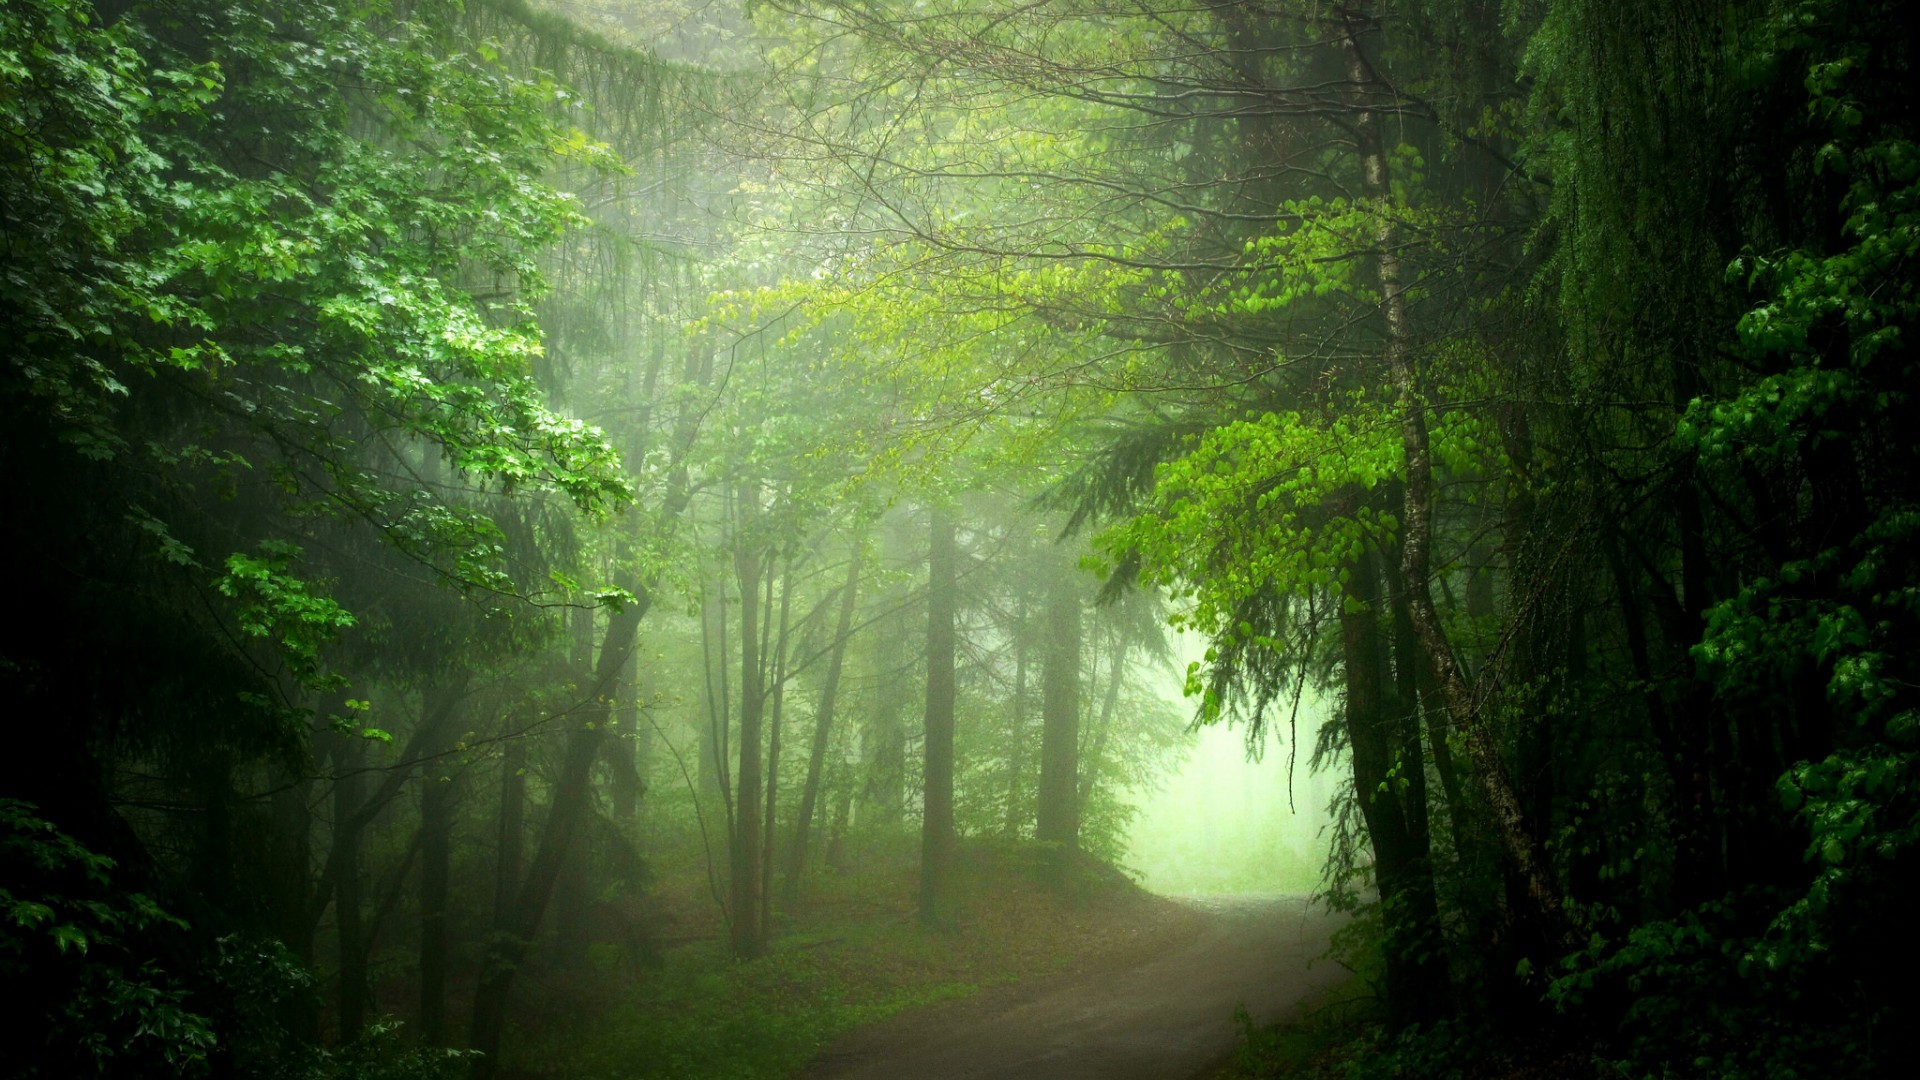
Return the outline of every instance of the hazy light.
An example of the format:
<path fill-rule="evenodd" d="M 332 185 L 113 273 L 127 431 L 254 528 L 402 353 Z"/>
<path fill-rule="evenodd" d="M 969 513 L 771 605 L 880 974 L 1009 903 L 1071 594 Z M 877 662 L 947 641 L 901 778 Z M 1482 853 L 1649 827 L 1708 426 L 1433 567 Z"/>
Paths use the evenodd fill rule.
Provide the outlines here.
<path fill-rule="evenodd" d="M 1245 729 L 1216 725 L 1200 730 L 1187 762 L 1157 790 L 1136 793 L 1140 813 L 1131 828 L 1125 865 L 1140 874 L 1143 886 L 1161 894 L 1308 893 L 1315 888 L 1325 849 L 1326 806 L 1335 785 L 1333 777 L 1310 774 L 1307 764 L 1314 735 L 1325 715 L 1326 703 L 1309 693 L 1301 701 L 1296 724 L 1301 745 L 1293 772 L 1292 808 L 1288 796 L 1288 749 L 1280 739 L 1286 735 L 1287 711 L 1283 702 L 1275 722 L 1279 735 L 1267 734 L 1263 761 L 1248 761 Z M 1181 641 L 1181 669 L 1204 648 L 1192 638 Z M 1169 677 L 1164 693 L 1172 700 L 1180 701 L 1178 682 Z"/>

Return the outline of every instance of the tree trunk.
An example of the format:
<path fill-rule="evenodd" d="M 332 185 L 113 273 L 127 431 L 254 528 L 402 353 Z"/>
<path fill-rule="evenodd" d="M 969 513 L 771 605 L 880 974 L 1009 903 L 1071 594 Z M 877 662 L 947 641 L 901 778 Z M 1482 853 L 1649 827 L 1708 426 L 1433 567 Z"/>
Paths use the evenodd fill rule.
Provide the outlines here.
<path fill-rule="evenodd" d="M 447 911 L 451 863 L 451 841 L 458 796 L 458 773 L 452 762 L 443 758 L 423 768 L 420 839 L 421 854 L 419 971 L 421 1040 L 429 1046 L 446 1046 Z M 450 712 L 454 707 L 448 688 L 431 686 L 424 692 L 423 713 Z"/>
<path fill-rule="evenodd" d="M 636 817 L 638 802 L 644 794 L 644 780 L 637 760 L 646 744 L 638 729 L 638 649 L 622 673 L 621 680 L 615 691 L 615 742 L 610 755 L 612 770 L 611 796 L 615 821 L 631 824 Z"/>
<path fill-rule="evenodd" d="M 553 952 L 556 963 L 563 968 L 577 967 L 584 963 L 588 941 L 587 923 L 591 891 L 591 833 L 582 829 L 569 845 L 555 887 L 553 899 Z M 593 658 L 594 609 L 583 606 L 567 608 L 567 628 L 570 638 L 569 659 L 575 691 L 584 697 L 594 679 Z"/>
<path fill-rule="evenodd" d="M 1027 708 L 1027 675 L 1028 663 L 1026 621 L 1027 615 L 1025 604 L 1019 603 L 1014 614 L 1013 645 L 1015 656 L 1015 671 L 1011 705 L 1012 730 L 1007 758 L 1006 790 L 1002 832 L 1007 837 L 1017 837 L 1025 821 L 1021 791 L 1026 765 L 1026 752 L 1028 735 Z"/>
<path fill-rule="evenodd" d="M 772 703 L 766 780 L 765 807 L 760 874 L 760 939 L 763 946 L 772 940 L 774 866 L 776 854 L 778 779 L 780 763 L 783 710 L 788 644 L 788 633 L 792 580 L 792 561 L 789 557 L 783 567 L 777 631 L 775 635 L 775 659 L 772 665 Z"/>
<path fill-rule="evenodd" d="M 552 903 L 554 915 L 551 946 L 553 962 L 562 970 L 584 965 L 590 938 L 588 920 L 592 887 L 591 866 L 594 831 L 583 826 L 594 814 L 590 806 L 581 828 L 576 832 L 569 845 L 556 880 Z"/>
<path fill-rule="evenodd" d="M 862 741 L 865 771 L 861 797 L 865 806 L 871 808 L 873 820 L 886 826 L 899 826 L 905 817 L 906 713 L 910 703 L 905 671 L 908 667 L 907 642 L 911 632 L 907 615 L 903 610 L 887 620 L 876 644 L 874 677 L 879 686 Z M 863 808 L 860 819 L 868 817 Z"/>
<path fill-rule="evenodd" d="M 1392 651 L 1394 664 L 1393 747 L 1402 765 L 1404 814 L 1414 847 L 1423 860 L 1430 858 L 1431 844 L 1426 777 L 1419 719 L 1422 706 L 1421 686 L 1424 663 L 1406 600 L 1405 582 L 1391 550 L 1381 560 L 1390 596 L 1386 606 L 1392 613 Z M 1424 871 L 1431 878 L 1431 868 Z"/>
<path fill-rule="evenodd" d="M 311 900 L 314 817 L 311 806 L 314 784 L 313 763 L 303 758 L 297 773 L 282 773 L 281 783 L 270 799 L 274 828 L 275 931 L 303 971 L 312 969 L 315 958 L 315 924 L 310 912 Z M 319 1039 L 319 1020 L 314 999 L 305 994 L 289 996 L 282 1011 L 289 1032 L 307 1043 Z M 345 710 L 345 691 L 323 694 L 310 723 L 309 746 L 326 746 L 332 737 L 330 717 Z"/>
<path fill-rule="evenodd" d="M 956 846 L 953 812 L 953 779 L 956 684 L 955 671 L 955 582 L 957 557 L 955 527 L 950 511 L 936 507 L 931 511 L 930 533 L 926 697 L 924 719 L 924 800 L 919 915 L 922 923 L 931 926 L 946 924 L 949 914 L 949 893 Z"/>
<path fill-rule="evenodd" d="M 339 983 L 337 997 L 337 1038 L 342 1044 L 357 1040 L 364 1026 L 368 989 L 363 930 L 361 839 L 364 826 L 356 819 L 364 804 L 363 743 L 357 735 L 337 735 L 332 757 L 335 774 L 333 796 L 334 828 L 328 862 L 333 876 Z"/>
<path fill-rule="evenodd" d="M 610 614 L 599 652 L 591 692 L 570 728 L 559 779 L 534 859 L 511 903 L 498 912 L 474 998 L 468 1046 L 476 1052 L 470 1071 L 471 1080 L 493 1080 L 499 1069 L 500 1030 L 514 977 L 538 929 L 564 857 L 589 807 L 591 770 L 612 714 L 610 695 L 633 650 L 639 624 L 651 606 L 653 582 L 632 581 L 633 600 Z M 675 522 L 692 497 L 684 456 L 692 443 L 700 414 L 685 408 L 675 423 L 674 460 L 669 472 L 669 489 L 658 516 L 661 522 Z M 689 350 L 685 375 L 687 384 L 705 386 L 712 376 L 712 353 L 707 350 Z"/>
<path fill-rule="evenodd" d="M 1098 782 L 1114 718 L 1117 711 L 1126 663 L 1130 647 L 1123 634 L 1114 633 L 1113 638 L 1113 656 L 1099 714 L 1095 723 L 1092 741 L 1080 769 L 1079 796 L 1082 818 Z"/>
<path fill-rule="evenodd" d="M 1391 203 L 1391 188 L 1378 115 L 1368 103 L 1377 82 L 1358 42 L 1367 26 L 1363 17 L 1348 15 L 1344 37 L 1349 79 L 1360 101 L 1354 126 L 1367 192 L 1378 208 L 1376 269 L 1386 337 L 1386 359 L 1396 385 L 1406 475 L 1401 519 L 1404 541 L 1400 560 L 1410 617 L 1450 719 L 1463 736 L 1505 856 L 1525 888 L 1529 917 L 1550 944 L 1569 949 L 1576 943 L 1557 885 L 1553 882 L 1545 854 L 1529 826 L 1491 730 L 1482 717 L 1472 689 L 1457 662 L 1431 595 L 1431 558 L 1433 498 L 1430 443 L 1415 361 L 1409 315 L 1397 252 L 1398 238 Z"/>
<path fill-rule="evenodd" d="M 651 592 L 634 586 L 635 600 L 609 617 L 589 695 L 569 726 L 561 769 L 534 858 L 511 903 L 497 918 L 474 998 L 469 1046 L 476 1051 L 471 1073 L 474 1080 L 490 1080 L 497 1075 L 500 1031 L 512 982 L 545 913 L 566 856 L 579 833 L 589 807 L 591 771 L 611 719 L 611 695 L 634 644 L 637 629 L 651 602 Z"/>
<path fill-rule="evenodd" d="M 831 818 L 827 829 L 828 837 L 824 858 L 826 866 L 837 871 L 845 869 L 845 838 L 852 821 L 853 801 L 853 785 L 850 777 L 836 786 Z"/>
<path fill-rule="evenodd" d="M 739 535 L 735 539 L 733 561 L 741 598 L 741 680 L 738 764 L 736 777 L 734 825 L 730 853 L 731 883 L 731 940 L 734 957 L 744 960 L 757 957 L 761 950 L 758 916 L 761 813 L 761 742 L 765 691 L 760 656 L 759 598 L 763 569 L 762 553 L 751 545 L 746 535 L 751 529 L 759 497 L 758 485 L 744 483 L 739 492 Z"/>
<path fill-rule="evenodd" d="M 822 686 L 804 785 L 794 824 L 794 834 L 785 872 L 783 904 L 790 907 L 796 902 L 806 865 L 810 826 L 816 811 L 832 729 L 846 646 L 852 632 L 852 621 L 856 611 L 858 586 L 864 545 L 857 537 L 853 544 L 841 598 L 835 633 Z"/>
<path fill-rule="evenodd" d="M 1387 639 L 1380 626 L 1379 566 L 1372 550 L 1364 550 L 1350 567 L 1349 593 L 1339 615 L 1345 688 L 1345 717 L 1355 790 L 1373 852 L 1384 934 L 1385 992 L 1389 1014 L 1397 1024 L 1427 1021 L 1443 1011 L 1448 984 L 1438 940 L 1437 903 L 1424 831 L 1414 826 L 1408 806 L 1413 796 L 1403 777 L 1421 766 L 1417 757 L 1410 762 L 1398 751 L 1396 730 L 1402 727 L 1387 689 Z"/>
<path fill-rule="evenodd" d="M 452 732 L 447 729 L 453 712 L 449 710 L 425 711 L 395 765 L 387 768 L 377 789 L 370 796 L 360 797 L 365 788 L 365 773 L 349 778 L 349 793 L 335 789 L 335 817 L 328 859 L 322 871 L 308 915 L 311 926 L 317 927 L 332 899 L 349 861 L 358 859 L 360 834 L 390 802 L 402 793 L 416 768 L 444 752 L 451 743 Z M 335 754 L 358 755 L 359 736 L 335 735 Z M 342 770 L 336 761 L 337 776 L 352 770 Z M 342 794 L 352 795 L 343 804 Z"/>
<path fill-rule="evenodd" d="M 727 755 L 725 748 L 731 719 L 727 690 L 729 679 L 726 649 L 727 620 L 725 587 L 723 582 L 716 591 L 703 593 L 701 609 L 702 682 L 701 697 L 703 722 L 700 726 L 697 769 L 699 797 L 706 805 L 722 805 L 731 832 L 731 807 L 726 791 Z"/>
<path fill-rule="evenodd" d="M 509 914 L 521 875 L 524 840 L 524 821 L 526 757 L 526 742 L 518 730 L 520 718 L 509 712 L 507 722 L 508 732 L 502 756 L 493 914 L 496 923 L 503 923 Z"/>
<path fill-rule="evenodd" d="M 1078 770 L 1081 609 L 1074 576 L 1063 568 L 1052 577 L 1047 598 L 1048 644 L 1043 675 L 1043 731 L 1036 825 L 1037 839 L 1070 851 L 1078 848 Z"/>

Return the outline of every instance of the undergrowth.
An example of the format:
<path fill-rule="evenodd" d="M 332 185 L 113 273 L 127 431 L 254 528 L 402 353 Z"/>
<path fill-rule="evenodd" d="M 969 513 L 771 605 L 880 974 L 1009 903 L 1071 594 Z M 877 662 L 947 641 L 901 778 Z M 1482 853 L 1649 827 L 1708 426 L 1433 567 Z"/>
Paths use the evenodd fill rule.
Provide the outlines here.
<path fill-rule="evenodd" d="M 1184 924 L 1177 908 L 1145 893 L 1109 867 L 1073 864 L 1063 875 L 1053 854 L 1033 844 L 986 842 L 962 850 L 965 874 L 953 927 L 934 932 L 920 927 L 914 916 L 915 863 L 911 846 L 879 838 L 837 874 L 823 874 L 803 903 L 783 916 L 768 955 L 744 964 L 730 959 L 718 920 L 699 911 L 697 888 L 685 889 L 686 907 L 671 914 L 685 944 L 665 950 L 653 964 L 638 970 L 607 963 L 592 971 L 530 973 L 528 1000 L 506 1045 L 520 1048 L 504 1064 L 503 1076 L 520 1080 L 783 1080 L 796 1074 L 837 1035 L 909 1008 L 971 995 L 979 989 L 1052 974 L 1084 959 L 1149 947 Z"/>

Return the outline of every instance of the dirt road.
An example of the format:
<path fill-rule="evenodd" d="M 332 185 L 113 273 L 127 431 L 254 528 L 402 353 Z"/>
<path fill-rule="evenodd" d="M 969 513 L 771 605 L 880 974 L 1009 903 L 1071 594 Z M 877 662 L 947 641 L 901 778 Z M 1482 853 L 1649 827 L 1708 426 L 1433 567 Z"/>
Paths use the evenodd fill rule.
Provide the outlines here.
<path fill-rule="evenodd" d="M 1208 917 L 1200 934 L 1181 945 L 1128 967 L 1055 980 L 1036 990 L 1014 988 L 919 1011 L 849 1034 L 828 1047 L 805 1075 L 814 1080 L 1190 1080 L 1231 1055 L 1237 1036 L 1232 1014 L 1243 1003 L 1258 1023 L 1282 1018 L 1304 997 L 1339 980 L 1344 972 L 1329 961 L 1317 961 L 1336 922 L 1296 897 L 1201 901 Z"/>

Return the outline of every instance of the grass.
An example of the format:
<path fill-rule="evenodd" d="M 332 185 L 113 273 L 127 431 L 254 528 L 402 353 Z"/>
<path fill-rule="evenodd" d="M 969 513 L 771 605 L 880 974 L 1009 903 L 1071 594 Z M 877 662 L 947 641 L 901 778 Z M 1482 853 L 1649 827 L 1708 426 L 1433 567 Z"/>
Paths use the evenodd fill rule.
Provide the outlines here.
<path fill-rule="evenodd" d="M 656 884 L 654 918 L 682 941 L 644 968 L 622 963 L 616 949 L 597 950 L 587 971 L 531 971 L 503 1073 L 518 1080 L 781 1080 L 797 1073 L 837 1035 L 907 1009 L 1151 950 L 1178 937 L 1194 923 L 1185 909 L 1146 893 L 1112 869 L 1085 859 L 1074 860 L 1063 874 L 1054 854 L 1029 843 L 983 843 L 964 847 L 953 925 L 933 932 L 918 926 L 912 897 L 918 872 L 910 837 L 874 837 L 843 875 L 823 875 L 802 904 L 782 916 L 767 956 L 742 964 L 727 956 L 724 933 L 702 877 L 668 876 Z"/>
<path fill-rule="evenodd" d="M 1294 1017 L 1277 1023 L 1256 1027 L 1243 1010 L 1237 1017 L 1242 1027 L 1242 1041 L 1233 1059 L 1213 1080 L 1271 1080 L 1282 1077 L 1321 1077 L 1339 1075 L 1335 1070 L 1351 1054 L 1357 1040 L 1377 1024 L 1377 1002 L 1365 984 L 1354 978 L 1324 990 L 1302 1003 Z"/>

